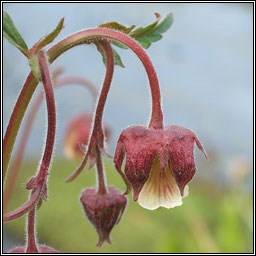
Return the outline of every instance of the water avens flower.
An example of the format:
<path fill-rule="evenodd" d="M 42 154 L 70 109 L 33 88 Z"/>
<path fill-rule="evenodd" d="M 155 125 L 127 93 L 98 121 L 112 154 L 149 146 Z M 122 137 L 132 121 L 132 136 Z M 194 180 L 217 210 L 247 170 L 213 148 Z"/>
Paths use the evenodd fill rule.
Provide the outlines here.
<path fill-rule="evenodd" d="M 114 159 L 115 166 L 119 173 L 124 176 L 121 169 L 124 158 L 126 156 L 125 171 L 125 176 L 133 188 L 133 199 L 139 203 L 143 207 L 152 210 L 156 209 L 160 207 L 171 208 L 178 206 L 182 204 L 182 198 L 188 194 L 188 190 L 187 183 L 191 180 L 194 175 L 196 170 L 194 160 L 193 149 L 195 143 L 202 152 L 206 155 L 201 144 L 193 132 L 185 128 L 177 126 L 167 126 L 162 129 L 154 129 L 141 126 L 131 126 L 123 131 L 120 136 L 118 141 Z"/>

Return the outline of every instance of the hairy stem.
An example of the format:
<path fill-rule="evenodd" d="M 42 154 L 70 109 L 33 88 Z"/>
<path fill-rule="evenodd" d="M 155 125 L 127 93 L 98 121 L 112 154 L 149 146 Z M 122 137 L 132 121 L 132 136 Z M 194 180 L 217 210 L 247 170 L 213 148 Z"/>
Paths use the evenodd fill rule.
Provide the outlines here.
<path fill-rule="evenodd" d="M 45 53 L 39 50 L 38 57 L 44 89 L 46 97 L 47 110 L 48 118 L 48 127 L 46 143 L 43 156 L 38 174 L 29 181 L 26 186 L 28 189 L 32 189 L 33 192 L 29 201 L 25 203 L 20 207 L 12 212 L 5 215 L 3 219 L 5 221 L 12 220 L 19 217 L 23 215 L 27 212 L 32 209 L 32 208 L 38 200 L 40 196 L 46 197 L 47 189 L 47 184 L 46 182 L 49 168 L 52 156 L 55 138 L 56 128 L 56 115 L 55 102 L 52 83 Z"/>
<path fill-rule="evenodd" d="M 163 117 L 161 107 L 161 100 L 159 84 L 155 70 L 148 56 L 142 47 L 137 42 L 127 35 L 117 31 L 105 28 L 97 28 L 95 29 L 90 29 L 75 33 L 60 42 L 47 51 L 49 58 L 49 62 L 51 63 L 64 52 L 77 45 L 93 42 L 98 40 L 107 39 L 114 40 L 122 43 L 132 49 L 142 62 L 147 73 L 151 89 L 152 103 L 152 108 L 151 119 L 149 125 L 150 128 L 157 129 L 163 129 Z M 10 158 L 16 138 L 19 128 L 25 112 L 36 87 L 38 82 L 35 78 L 32 73 L 30 73 L 16 103 L 5 134 L 3 145 L 3 180 L 4 182 Z"/>
<path fill-rule="evenodd" d="M 45 53 L 43 51 L 39 51 L 38 58 L 41 71 L 42 80 L 46 97 L 47 110 L 48 114 L 48 127 L 46 144 L 44 154 L 42 160 L 42 165 L 41 163 L 42 168 L 40 168 L 39 175 L 44 175 L 45 170 L 47 173 L 50 165 L 50 164 L 53 151 L 55 138 L 56 128 L 56 112 L 54 95 L 52 82 L 51 79 L 47 61 Z"/>
<path fill-rule="evenodd" d="M 161 107 L 161 98 L 159 84 L 156 72 L 151 61 L 149 57 L 145 51 L 140 44 L 133 39 L 127 35 L 117 31 L 105 28 L 97 28 L 95 29 L 90 29 L 79 32 L 72 35 L 63 40 L 53 47 L 48 51 L 51 62 L 56 58 L 63 52 L 76 45 L 95 41 L 97 40 L 108 39 L 114 40 L 122 43 L 131 49 L 139 58 L 144 66 L 147 73 L 150 85 L 152 100 L 152 109 L 151 118 L 150 122 L 149 127 L 155 129 L 163 129 L 163 117 Z"/>
<path fill-rule="evenodd" d="M 25 150 L 31 129 L 36 115 L 44 97 L 44 92 L 40 92 L 34 101 L 26 121 L 18 148 L 8 174 L 8 178 L 5 186 L 3 198 L 3 213 L 5 213 L 12 195 L 13 191 L 20 168 L 22 160 Z M 70 84 L 79 84 L 87 88 L 91 93 L 93 97 L 93 102 L 96 102 L 97 94 L 98 94 L 95 85 L 87 79 L 81 77 L 71 76 L 56 79 L 54 87 L 57 88 Z"/>
<path fill-rule="evenodd" d="M 39 253 L 39 252 L 36 245 L 35 230 L 35 217 L 36 211 L 34 206 L 33 209 L 28 213 L 27 228 L 27 244 L 26 253 Z"/>
<path fill-rule="evenodd" d="M 110 87 L 112 80 L 114 69 L 114 61 L 113 52 L 111 46 L 108 42 L 107 40 L 103 40 L 100 44 L 106 57 L 106 72 L 104 81 L 103 85 L 98 102 L 97 106 L 94 120 L 94 124 L 92 133 L 90 137 L 90 142 L 88 148 L 88 153 L 92 148 L 95 143 L 100 149 L 104 150 L 103 147 L 104 147 L 103 143 L 104 143 L 102 131 L 102 120 L 103 112 L 107 97 Z M 76 178 L 81 172 L 85 166 L 87 162 L 89 154 L 87 153 L 84 158 L 80 165 L 74 173 L 66 179 L 66 182 L 69 182 Z"/>
<path fill-rule="evenodd" d="M 107 190 L 106 189 L 105 183 L 104 172 L 102 161 L 101 154 L 98 144 L 96 143 L 95 147 L 96 159 L 97 174 L 98 182 L 98 194 L 102 195 L 106 194 Z"/>

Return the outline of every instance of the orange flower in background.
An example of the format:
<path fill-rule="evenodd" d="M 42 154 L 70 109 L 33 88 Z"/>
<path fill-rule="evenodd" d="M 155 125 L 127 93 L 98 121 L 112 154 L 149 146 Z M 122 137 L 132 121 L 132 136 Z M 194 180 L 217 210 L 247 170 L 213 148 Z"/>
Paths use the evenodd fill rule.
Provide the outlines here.
<path fill-rule="evenodd" d="M 93 116 L 90 114 L 80 114 L 80 115 L 72 119 L 69 123 L 66 130 L 66 133 L 64 141 L 64 152 L 66 156 L 72 159 L 81 159 L 84 157 L 84 153 L 81 148 L 82 145 L 87 146 L 91 131 L 93 119 Z M 104 134 L 106 139 L 108 139 L 110 135 L 110 130 L 108 126 L 104 124 Z"/>

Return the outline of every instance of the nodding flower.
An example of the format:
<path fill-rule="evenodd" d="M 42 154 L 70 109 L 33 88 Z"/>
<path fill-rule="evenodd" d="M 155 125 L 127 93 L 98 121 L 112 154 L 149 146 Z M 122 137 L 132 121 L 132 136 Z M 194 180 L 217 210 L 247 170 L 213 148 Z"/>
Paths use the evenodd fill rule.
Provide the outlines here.
<path fill-rule="evenodd" d="M 126 197 L 117 189 L 113 186 L 107 186 L 107 193 L 98 193 L 96 188 L 89 188 L 84 190 L 81 195 L 80 200 L 83 206 L 85 214 L 89 220 L 95 228 L 99 236 L 99 241 L 97 245 L 99 247 L 106 241 L 111 244 L 111 241 L 109 236 L 111 231 L 115 224 L 118 224 L 121 219 L 127 203 Z"/>
<path fill-rule="evenodd" d="M 71 159 L 81 159 L 84 157 L 84 153 L 82 149 L 82 147 L 87 146 L 90 138 L 91 130 L 93 122 L 93 117 L 91 114 L 83 113 L 70 120 L 67 127 L 64 140 L 64 151 L 65 155 Z M 110 135 L 110 128 L 105 123 L 104 126 L 104 133 L 106 140 L 108 140 Z"/>
<path fill-rule="evenodd" d="M 203 153 L 207 158 L 207 156 L 201 144 L 193 132 L 185 128 L 177 126 L 167 126 L 162 129 L 153 129 L 141 126 L 131 126 L 123 131 L 119 138 L 114 158 L 115 166 L 119 173 L 124 176 L 121 169 L 124 158 L 126 156 L 125 171 L 125 176 L 133 188 L 133 199 L 139 203 L 143 207 L 147 209 L 153 210 L 160 207 L 171 208 L 182 205 L 182 198 L 188 194 L 188 188 L 187 184 L 193 177 L 196 171 L 193 152 L 194 142 Z"/>

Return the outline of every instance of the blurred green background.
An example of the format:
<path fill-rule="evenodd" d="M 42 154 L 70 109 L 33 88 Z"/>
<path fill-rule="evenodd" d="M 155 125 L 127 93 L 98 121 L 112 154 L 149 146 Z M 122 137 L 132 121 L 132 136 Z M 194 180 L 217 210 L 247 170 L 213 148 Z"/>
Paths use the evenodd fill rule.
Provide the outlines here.
<path fill-rule="evenodd" d="M 84 171 L 79 178 L 69 184 L 65 184 L 64 180 L 79 163 L 57 158 L 53 164 L 49 181 L 49 201 L 43 204 L 38 212 L 37 225 L 37 232 L 40 243 L 44 243 L 66 253 L 85 253 L 89 252 L 100 253 L 200 253 L 248 253 L 253 251 L 253 237 L 252 194 L 247 190 L 241 189 L 241 178 L 238 184 L 235 180 L 230 180 L 229 184 L 222 186 L 202 180 L 197 180 L 190 183 L 189 197 L 183 199 L 183 205 L 173 209 L 160 209 L 153 211 L 144 209 L 132 200 L 130 193 L 129 202 L 121 222 L 115 226 L 111 233 L 112 245 L 105 243 L 101 248 L 97 248 L 98 235 L 85 216 L 79 201 L 79 196 L 84 187 L 94 186 L 95 174 L 94 169 Z M 15 196 L 10 203 L 10 209 L 17 207 L 28 198 L 28 193 L 24 190 L 24 185 L 32 174 L 37 165 L 37 161 L 24 163 L 15 192 Z M 25 216 L 19 219 L 5 224 L 5 227 L 12 236 L 22 241 L 24 233 Z M 105 162 L 108 184 L 114 184 L 122 190 L 126 188 L 111 162 Z"/>
<path fill-rule="evenodd" d="M 54 28 L 61 18 L 65 17 L 64 28 L 56 42 L 77 31 L 114 20 L 126 25 L 146 26 L 155 20 L 154 13 L 159 12 L 163 18 L 169 12 L 174 13 L 174 23 L 159 42 L 154 43 L 147 51 L 157 71 L 161 88 L 165 124 L 176 124 L 190 129 L 195 132 L 209 155 L 209 160 L 205 160 L 196 148 L 195 153 L 197 172 L 190 184 L 190 195 L 183 200 L 183 206 L 168 210 L 162 209 L 151 211 L 142 208 L 129 197 L 129 203 L 121 221 L 113 230 L 111 234 L 113 245 L 104 244 L 100 249 L 96 247 L 98 235 L 85 216 L 79 202 L 79 196 L 83 188 L 95 185 L 95 171 L 85 171 L 73 183 L 65 184 L 64 180 L 80 163 L 66 160 L 63 155 L 63 140 L 65 128 L 69 120 L 83 111 L 89 111 L 93 107 L 91 96 L 84 88 L 67 87 L 56 91 L 58 119 L 55 155 L 49 179 L 49 199 L 38 212 L 37 225 L 37 233 L 40 243 L 45 243 L 62 252 L 131 253 L 246 253 L 253 252 L 253 93 L 253 3 L 132 3 L 112 3 L 108 4 L 98 3 L 31 3 L 6 3 L 2 6 L 10 15 L 29 47 Z M 150 112 L 150 97 L 147 78 L 140 62 L 131 51 L 118 49 L 126 68 L 116 68 L 103 119 L 110 126 L 111 134 L 107 151 L 113 155 L 118 137 L 122 130 L 132 124 L 147 124 Z M 5 39 L 3 45 L 3 130 L 5 131 L 15 102 L 22 85 L 30 69 L 26 59 Z M 42 104 L 34 124 L 14 194 L 9 206 L 9 211 L 14 209 L 26 201 L 28 197 L 25 185 L 30 177 L 35 174 L 45 140 L 46 120 L 45 104 Z M 56 61 L 51 68 L 63 67 L 66 75 L 75 75 L 88 78 L 100 89 L 104 76 L 105 68 L 94 46 L 76 47 Z M 4 242 L 4 251 L 15 245 L 24 245 L 24 228 L 26 221 L 24 217 L 4 225 Z M 113 162 L 105 160 L 108 184 L 125 189 L 119 174 L 114 170 Z M 19 136 L 13 153 L 15 153 L 20 137 Z"/>

